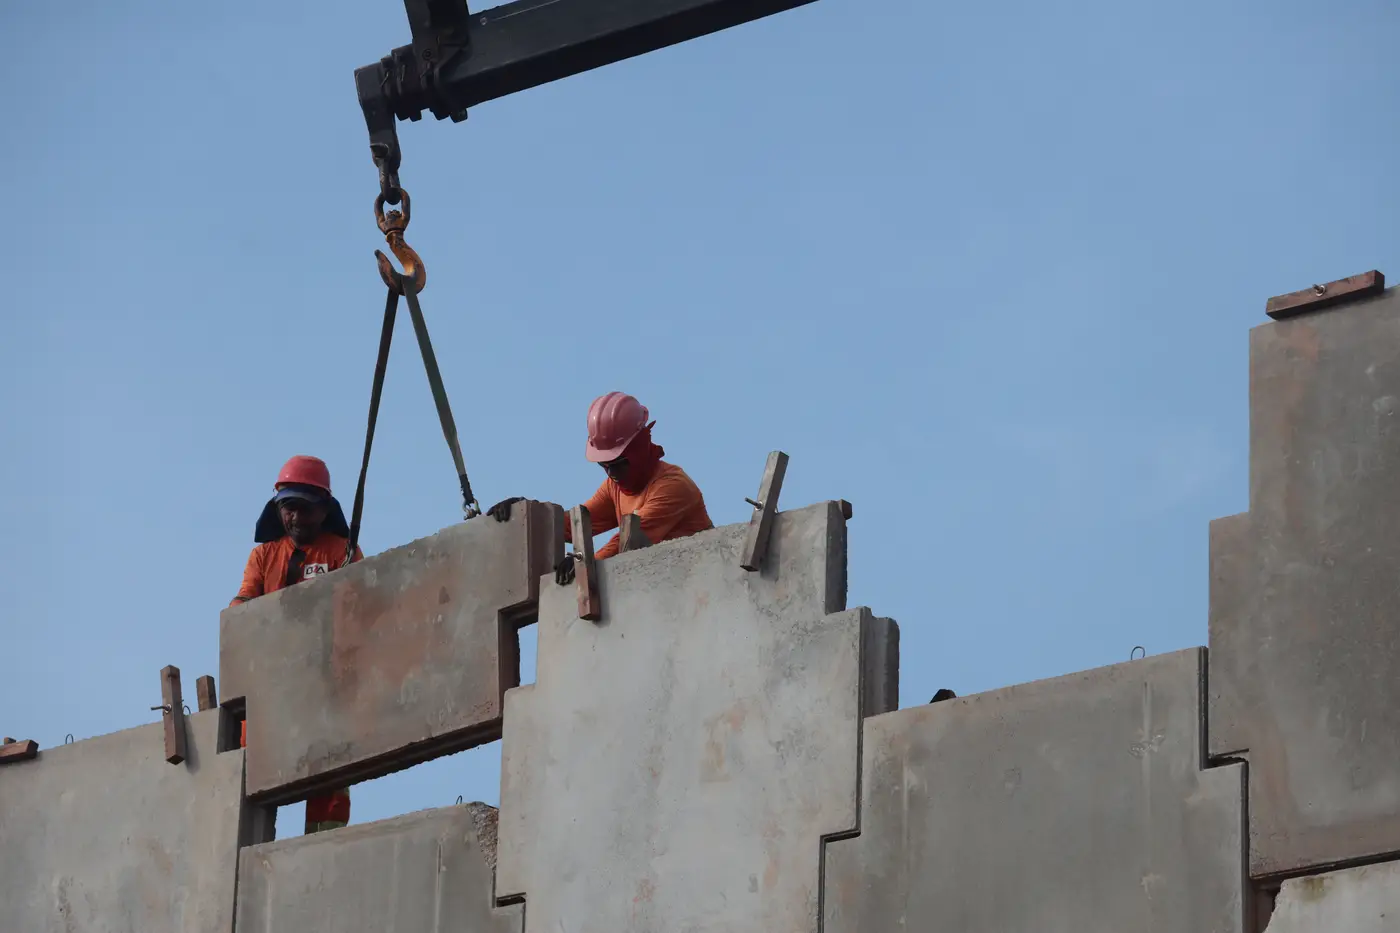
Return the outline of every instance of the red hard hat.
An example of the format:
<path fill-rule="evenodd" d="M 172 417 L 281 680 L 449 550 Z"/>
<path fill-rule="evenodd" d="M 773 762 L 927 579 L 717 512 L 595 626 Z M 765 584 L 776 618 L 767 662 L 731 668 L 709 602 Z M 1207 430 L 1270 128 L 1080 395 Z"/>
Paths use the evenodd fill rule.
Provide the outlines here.
<path fill-rule="evenodd" d="M 290 458 L 281 468 L 275 485 L 278 489 L 284 484 L 308 485 L 324 490 L 329 494 L 331 490 L 329 470 L 325 462 L 318 458 L 305 455 L 298 455 Z"/>
<path fill-rule="evenodd" d="M 588 438 L 586 445 L 586 458 L 592 462 L 606 462 L 618 458 L 635 436 L 647 426 L 649 411 L 635 397 L 614 390 L 594 400 L 589 409 L 587 418 Z"/>

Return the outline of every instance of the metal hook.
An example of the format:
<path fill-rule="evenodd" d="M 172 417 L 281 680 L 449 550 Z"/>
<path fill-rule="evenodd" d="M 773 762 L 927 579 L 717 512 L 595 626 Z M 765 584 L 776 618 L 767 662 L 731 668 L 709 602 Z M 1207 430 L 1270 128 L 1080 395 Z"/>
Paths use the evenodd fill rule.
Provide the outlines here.
<path fill-rule="evenodd" d="M 1145 659 L 1146 655 L 1145 647 L 1141 646 L 1135 646 L 1130 653 L 1130 660 L 1134 660 L 1138 659 L 1135 652 L 1142 651 L 1142 658 Z"/>
<path fill-rule="evenodd" d="M 374 251 L 380 275 L 386 286 L 400 294 L 405 294 L 404 287 L 405 280 L 412 280 L 414 294 L 420 293 L 426 285 L 426 269 L 420 257 L 403 239 L 400 233 L 391 233 L 388 237 L 388 245 L 403 265 L 405 271 L 402 275 L 396 271 L 385 254 L 379 250 Z"/>
<path fill-rule="evenodd" d="M 186 704 L 182 704 L 184 715 L 191 715 L 190 707 Z"/>
<path fill-rule="evenodd" d="M 411 201 L 406 190 L 399 188 L 402 199 L 402 210 L 384 211 L 386 199 L 383 193 L 376 197 L 374 208 L 377 225 L 383 234 L 390 249 L 399 260 L 405 271 L 401 274 L 396 271 L 385 254 L 377 249 L 375 254 L 380 274 L 386 286 L 400 294 L 404 294 L 404 279 L 412 279 L 414 294 L 421 292 L 426 284 L 426 269 L 420 257 L 404 240 L 403 234 L 411 219 Z"/>
<path fill-rule="evenodd" d="M 464 801 L 463 795 L 458 795 L 456 799 L 456 804 L 461 805 Z"/>
<path fill-rule="evenodd" d="M 74 737 L 72 733 L 68 733 L 65 737 L 64 744 L 72 744 L 74 741 Z"/>

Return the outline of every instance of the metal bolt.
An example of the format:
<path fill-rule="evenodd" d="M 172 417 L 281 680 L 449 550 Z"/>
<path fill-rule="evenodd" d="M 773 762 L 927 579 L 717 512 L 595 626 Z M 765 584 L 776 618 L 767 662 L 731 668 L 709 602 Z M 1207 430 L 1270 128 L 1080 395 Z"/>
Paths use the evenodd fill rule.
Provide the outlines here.
<path fill-rule="evenodd" d="M 429 61 L 433 58 L 433 53 L 431 49 L 424 49 L 422 53 L 422 57 L 424 61 Z"/>
<path fill-rule="evenodd" d="M 171 712 L 171 707 L 168 705 L 158 705 L 150 708 L 152 712 L 159 710 L 167 713 Z"/>
<path fill-rule="evenodd" d="M 764 507 L 764 503 L 745 497 L 744 501 L 749 504 L 755 509 L 761 511 Z"/>
<path fill-rule="evenodd" d="M 1317 296 L 1321 296 L 1325 294 L 1326 290 L 1326 285 L 1316 285 L 1312 286 L 1314 291 Z"/>
<path fill-rule="evenodd" d="M 479 22 L 483 26 L 487 24 L 488 21 L 486 16 L 481 16 Z"/>

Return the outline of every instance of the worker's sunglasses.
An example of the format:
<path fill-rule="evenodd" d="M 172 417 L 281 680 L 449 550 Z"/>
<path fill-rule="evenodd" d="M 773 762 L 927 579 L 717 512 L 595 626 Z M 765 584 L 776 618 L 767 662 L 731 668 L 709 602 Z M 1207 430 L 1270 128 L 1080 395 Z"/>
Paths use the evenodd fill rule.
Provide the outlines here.
<path fill-rule="evenodd" d="M 622 476 L 625 472 L 628 465 L 628 460 L 624 456 L 611 461 L 604 462 L 600 464 L 609 476 L 615 480 Z"/>

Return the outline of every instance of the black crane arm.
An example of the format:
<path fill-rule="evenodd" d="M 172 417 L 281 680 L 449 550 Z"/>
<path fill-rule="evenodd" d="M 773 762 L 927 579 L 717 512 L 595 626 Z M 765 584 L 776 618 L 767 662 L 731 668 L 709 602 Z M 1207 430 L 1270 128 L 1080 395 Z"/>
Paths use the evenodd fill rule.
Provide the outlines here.
<path fill-rule="evenodd" d="M 800 6 L 813 0 L 520 0 L 480 12 L 468 12 L 465 0 L 404 0 L 413 39 L 412 44 L 396 48 L 386 58 L 355 70 L 356 87 L 370 135 L 371 151 L 381 175 L 381 192 L 390 205 L 399 203 L 398 170 L 401 159 L 395 120 L 419 120 L 427 109 L 438 119 L 464 120 L 471 106 Z"/>

